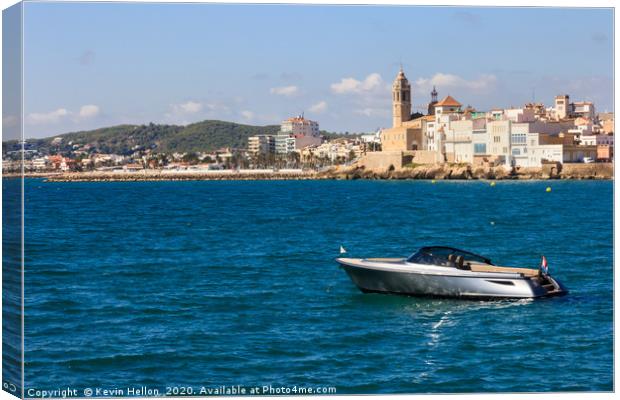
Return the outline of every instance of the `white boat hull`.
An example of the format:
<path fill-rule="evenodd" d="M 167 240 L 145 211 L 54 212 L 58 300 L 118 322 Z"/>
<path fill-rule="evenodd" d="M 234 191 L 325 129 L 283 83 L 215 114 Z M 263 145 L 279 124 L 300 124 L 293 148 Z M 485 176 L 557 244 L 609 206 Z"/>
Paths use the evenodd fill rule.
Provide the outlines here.
<path fill-rule="evenodd" d="M 517 273 L 479 273 L 442 267 L 424 266 L 407 263 L 403 260 L 385 262 L 373 262 L 361 259 L 340 258 L 336 259 L 357 287 L 364 292 L 388 293 L 417 296 L 429 296 L 471 298 L 532 298 L 566 294 L 566 290 L 558 281 L 550 277 L 546 277 L 553 285 L 552 289 L 547 288 L 543 285 L 544 281 L 538 277 L 525 276 Z"/>

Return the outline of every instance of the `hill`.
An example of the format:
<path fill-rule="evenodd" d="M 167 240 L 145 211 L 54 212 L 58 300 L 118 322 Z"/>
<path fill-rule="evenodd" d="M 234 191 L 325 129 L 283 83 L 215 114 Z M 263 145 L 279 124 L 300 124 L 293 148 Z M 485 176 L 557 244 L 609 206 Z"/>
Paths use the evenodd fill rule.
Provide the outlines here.
<path fill-rule="evenodd" d="M 224 147 L 246 148 L 248 137 L 255 135 L 276 133 L 279 129 L 279 125 L 254 126 L 216 120 L 207 120 L 185 126 L 156 124 L 140 125 L 121 125 L 86 131 L 73 132 L 42 139 L 27 139 L 27 148 L 34 148 L 45 154 L 70 152 L 76 145 L 89 147 L 91 152 L 120 154 L 127 155 L 139 149 L 151 149 L 156 152 L 205 152 Z M 18 150 L 19 146 L 18 141 L 6 141 L 3 146 L 3 152 Z M 56 137 L 62 137 L 62 142 L 54 141 Z"/>

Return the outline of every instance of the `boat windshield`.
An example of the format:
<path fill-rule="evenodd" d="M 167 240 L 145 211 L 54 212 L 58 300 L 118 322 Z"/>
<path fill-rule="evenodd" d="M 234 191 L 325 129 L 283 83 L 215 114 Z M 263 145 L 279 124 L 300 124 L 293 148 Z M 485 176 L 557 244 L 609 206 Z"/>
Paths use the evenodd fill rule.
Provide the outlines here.
<path fill-rule="evenodd" d="M 423 247 L 407 259 L 407 261 L 412 263 L 433 265 L 444 266 L 448 266 L 448 256 L 452 254 L 459 256 L 463 256 L 464 261 L 470 261 L 492 265 L 491 260 L 487 258 L 462 250 L 449 247 L 436 246 L 434 247 Z"/>

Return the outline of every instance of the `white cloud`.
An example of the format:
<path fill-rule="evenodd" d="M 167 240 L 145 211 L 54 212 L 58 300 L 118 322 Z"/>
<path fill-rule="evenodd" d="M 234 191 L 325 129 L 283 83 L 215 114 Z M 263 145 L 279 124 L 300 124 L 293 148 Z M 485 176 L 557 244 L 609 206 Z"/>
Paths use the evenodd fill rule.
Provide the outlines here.
<path fill-rule="evenodd" d="M 61 120 L 69 115 L 69 112 L 64 108 L 60 108 L 51 112 L 43 113 L 31 113 L 27 115 L 26 120 L 29 124 L 35 125 L 48 124 L 52 124 L 60 122 Z"/>
<path fill-rule="evenodd" d="M 369 117 L 385 117 L 389 116 L 390 112 L 390 109 L 386 108 L 382 108 L 364 107 L 366 108 L 358 109 L 354 110 L 355 113 L 361 115 Z"/>
<path fill-rule="evenodd" d="M 241 116 L 245 119 L 247 120 L 251 120 L 253 119 L 255 115 L 252 111 L 246 110 L 245 110 L 241 112 Z"/>
<path fill-rule="evenodd" d="M 339 94 L 358 93 L 369 92 L 381 88 L 383 86 L 383 79 L 379 73 L 370 73 L 365 79 L 361 81 L 354 78 L 342 78 L 340 82 L 331 84 L 331 89 L 333 93 Z"/>
<path fill-rule="evenodd" d="M 171 111 L 164 114 L 165 120 L 168 122 L 177 124 L 186 125 L 190 122 L 188 116 L 196 114 L 200 112 L 204 109 L 205 105 L 200 102 L 190 100 L 186 102 L 182 103 L 172 104 L 170 106 Z M 213 104 L 207 104 L 207 110 L 213 110 L 217 107 Z M 196 118 L 194 115 L 194 119 Z"/>
<path fill-rule="evenodd" d="M 56 124 L 66 120 L 72 121 L 74 123 L 79 123 L 86 119 L 93 118 L 100 114 L 100 109 L 98 105 L 88 104 L 80 107 L 79 111 L 76 112 L 68 110 L 65 108 L 61 108 L 45 113 L 29 113 L 25 119 L 27 124 L 32 125 L 37 125 Z"/>
<path fill-rule="evenodd" d="M 420 78 L 415 81 L 417 88 L 424 91 L 429 90 L 435 85 L 439 91 L 453 88 L 462 88 L 474 91 L 484 91 L 495 87 L 497 80 L 496 75 L 485 74 L 481 75 L 477 78 L 472 80 L 468 80 L 453 74 L 437 73 L 430 78 Z"/>
<path fill-rule="evenodd" d="M 222 103 L 218 102 L 211 102 L 205 104 L 206 109 L 211 112 L 229 112 L 230 108 L 226 105 Z"/>
<path fill-rule="evenodd" d="M 270 93 L 272 94 L 286 96 L 292 96 L 298 93 L 299 89 L 298 87 L 294 85 L 289 85 L 291 86 L 275 87 L 270 89 Z"/>
<path fill-rule="evenodd" d="M 90 104 L 92 105 L 85 105 L 81 107 L 79 113 L 79 117 L 84 118 L 90 118 L 95 117 L 99 114 L 100 110 L 98 106 L 94 105 Z"/>
<path fill-rule="evenodd" d="M 204 100 L 190 100 L 180 103 L 170 104 L 168 112 L 164 113 L 163 121 L 166 123 L 184 125 L 204 119 L 229 119 L 235 114 L 230 107 L 237 100 L 229 99 L 206 99 Z"/>
<path fill-rule="evenodd" d="M 172 104 L 171 106 L 174 114 L 193 114 L 198 112 L 203 109 L 203 104 L 199 102 L 191 101 L 191 100 L 184 103 L 176 104 Z"/>
<path fill-rule="evenodd" d="M 325 101 L 321 101 L 313 105 L 309 108 L 309 111 L 315 113 L 319 114 L 324 112 L 327 110 L 328 106 L 327 102 Z"/>

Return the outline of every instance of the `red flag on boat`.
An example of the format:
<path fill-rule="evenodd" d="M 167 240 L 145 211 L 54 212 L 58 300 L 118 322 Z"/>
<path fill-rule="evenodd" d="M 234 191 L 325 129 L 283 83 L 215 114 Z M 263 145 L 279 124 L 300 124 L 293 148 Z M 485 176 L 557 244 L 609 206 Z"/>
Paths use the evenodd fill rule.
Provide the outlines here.
<path fill-rule="evenodd" d="M 548 265 L 546 257 L 543 254 L 541 262 L 541 267 L 540 267 L 544 274 L 547 274 L 548 272 Z"/>

